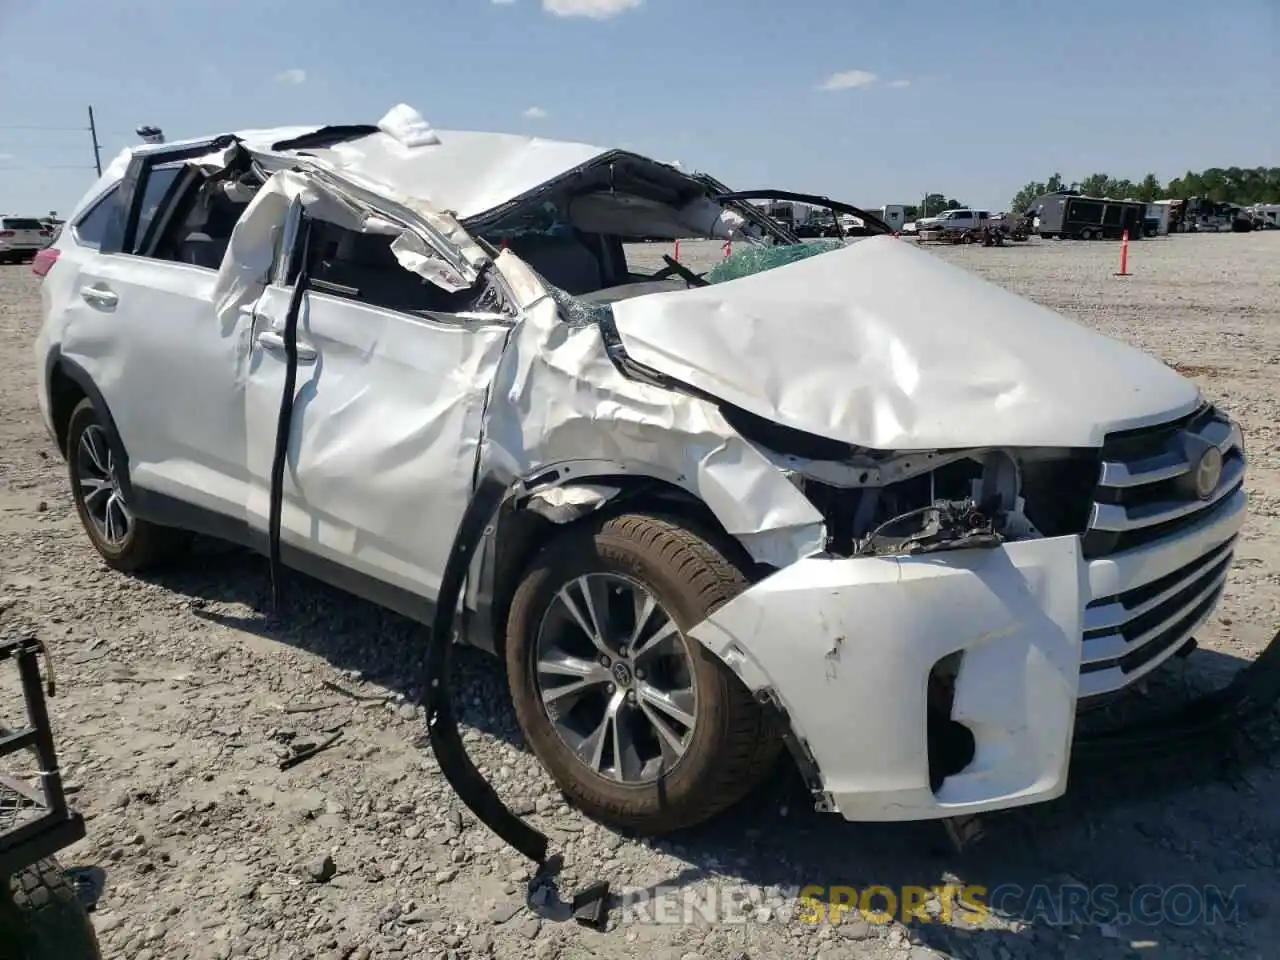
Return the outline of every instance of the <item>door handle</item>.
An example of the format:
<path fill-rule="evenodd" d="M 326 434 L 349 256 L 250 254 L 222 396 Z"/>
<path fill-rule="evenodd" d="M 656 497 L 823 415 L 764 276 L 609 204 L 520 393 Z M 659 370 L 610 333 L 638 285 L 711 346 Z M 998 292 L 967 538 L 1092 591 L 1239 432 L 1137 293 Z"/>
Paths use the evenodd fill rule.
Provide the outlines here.
<path fill-rule="evenodd" d="M 280 333 L 269 330 L 259 332 L 256 338 L 256 342 L 265 349 L 282 353 L 286 352 L 286 346 L 284 338 Z M 298 362 L 307 362 L 314 361 L 318 355 L 316 348 L 303 342 L 298 342 L 296 346 Z"/>
<path fill-rule="evenodd" d="M 89 286 L 80 290 L 82 298 L 88 303 L 92 305 L 106 307 L 114 307 L 118 302 L 118 295 L 105 287 Z"/>

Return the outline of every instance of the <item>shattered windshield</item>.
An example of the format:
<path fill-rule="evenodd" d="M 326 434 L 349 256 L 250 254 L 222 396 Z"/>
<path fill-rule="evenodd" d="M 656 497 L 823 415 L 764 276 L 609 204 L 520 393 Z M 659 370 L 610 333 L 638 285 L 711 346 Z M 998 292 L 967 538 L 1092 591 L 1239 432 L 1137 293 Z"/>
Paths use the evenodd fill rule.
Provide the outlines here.
<path fill-rule="evenodd" d="M 751 246 L 737 251 L 707 272 L 704 278 L 711 284 L 725 282 L 769 270 L 816 255 L 843 248 L 846 243 L 835 239 L 826 239 L 779 246 Z"/>
<path fill-rule="evenodd" d="M 705 285 L 720 284 L 770 270 L 814 256 L 844 248 L 845 241 L 824 239 L 791 244 L 774 246 L 751 245 L 740 249 L 698 277 Z M 576 295 L 544 279 L 560 310 L 561 316 L 568 325 L 579 326 L 602 322 L 611 316 L 613 303 L 652 292 L 673 292 L 693 286 L 678 279 L 665 289 L 654 289 L 655 283 L 634 283 L 616 293 L 607 290 L 583 295 Z"/>

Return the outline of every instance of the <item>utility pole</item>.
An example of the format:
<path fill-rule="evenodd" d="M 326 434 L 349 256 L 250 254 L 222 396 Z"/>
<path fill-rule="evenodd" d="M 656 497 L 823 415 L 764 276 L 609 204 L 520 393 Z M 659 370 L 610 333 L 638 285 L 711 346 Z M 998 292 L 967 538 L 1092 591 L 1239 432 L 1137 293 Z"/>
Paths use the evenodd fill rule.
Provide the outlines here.
<path fill-rule="evenodd" d="M 102 171 L 100 157 L 100 146 L 98 141 L 93 107 L 90 104 L 88 108 L 89 127 L 95 159 L 95 166 L 98 176 L 101 177 Z"/>

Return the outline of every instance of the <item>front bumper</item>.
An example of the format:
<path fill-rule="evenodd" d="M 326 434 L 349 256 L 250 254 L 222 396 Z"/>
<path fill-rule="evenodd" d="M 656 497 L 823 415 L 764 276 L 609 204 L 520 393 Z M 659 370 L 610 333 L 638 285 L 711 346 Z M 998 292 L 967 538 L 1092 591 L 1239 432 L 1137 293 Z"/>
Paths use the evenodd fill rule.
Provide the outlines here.
<path fill-rule="evenodd" d="M 1010 542 L 996 549 L 955 551 L 912 557 L 850 558 L 815 556 L 798 562 L 752 586 L 689 632 L 720 657 L 758 694 L 768 694 L 787 712 L 795 737 L 808 749 L 826 806 L 852 821 L 928 820 L 1052 800 L 1066 790 L 1078 699 L 1122 689 L 1175 654 L 1215 609 L 1245 511 L 1245 492 L 1238 488 L 1198 522 L 1152 543 L 1090 561 L 1079 535 Z M 938 785 L 931 781 L 927 715 L 929 678 L 940 659 L 962 653 L 950 716 L 973 735 L 973 760 Z"/>

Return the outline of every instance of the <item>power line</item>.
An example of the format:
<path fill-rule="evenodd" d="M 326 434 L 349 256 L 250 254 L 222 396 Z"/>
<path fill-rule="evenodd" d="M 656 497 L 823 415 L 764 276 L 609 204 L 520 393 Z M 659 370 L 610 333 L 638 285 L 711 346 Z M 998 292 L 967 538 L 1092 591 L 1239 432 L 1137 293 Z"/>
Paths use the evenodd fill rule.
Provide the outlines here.
<path fill-rule="evenodd" d="M 30 166 L 18 166 L 0 167 L 0 172 L 12 172 L 17 171 L 32 172 L 36 172 L 48 170 L 88 170 L 95 169 L 94 165 L 55 165 L 39 164 Z"/>
<path fill-rule="evenodd" d="M 38 154 L 76 152 L 83 152 L 83 144 L 76 143 L 60 144 L 48 144 L 26 143 L 11 141 L 0 137 L 0 152 L 19 152 L 23 154 Z"/>
<path fill-rule="evenodd" d="M 0 125 L 0 130 L 29 130 L 51 132 L 86 132 L 89 128 L 48 126 L 36 125 Z"/>
<path fill-rule="evenodd" d="M 57 164 L 23 165 L 19 166 L 11 165 L 0 169 L 6 172 L 44 170 L 74 170 L 95 169 L 100 177 L 102 171 L 101 156 L 101 149 L 93 106 L 88 105 L 88 126 L 83 128 L 59 125 L 39 124 L 0 124 L 0 131 L 24 131 L 42 133 L 89 133 L 91 146 L 93 153 L 93 166 Z M 71 145 L 58 143 L 45 144 L 16 143 L 12 146 L 23 152 L 69 149 Z M 4 154 L 3 159 L 15 159 L 12 155 Z"/>

